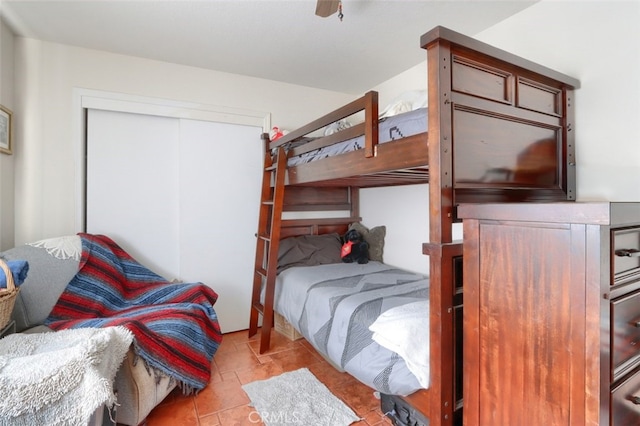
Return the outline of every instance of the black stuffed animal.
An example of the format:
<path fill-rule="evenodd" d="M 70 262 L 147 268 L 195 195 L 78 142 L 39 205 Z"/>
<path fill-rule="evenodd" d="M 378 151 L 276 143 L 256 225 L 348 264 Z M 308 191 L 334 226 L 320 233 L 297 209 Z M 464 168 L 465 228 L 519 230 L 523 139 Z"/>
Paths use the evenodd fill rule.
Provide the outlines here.
<path fill-rule="evenodd" d="M 343 237 L 343 244 L 341 254 L 342 262 L 347 263 L 352 263 L 356 262 L 360 264 L 364 264 L 368 263 L 369 257 L 369 244 L 365 241 L 360 233 L 354 229 L 350 229 Z"/>

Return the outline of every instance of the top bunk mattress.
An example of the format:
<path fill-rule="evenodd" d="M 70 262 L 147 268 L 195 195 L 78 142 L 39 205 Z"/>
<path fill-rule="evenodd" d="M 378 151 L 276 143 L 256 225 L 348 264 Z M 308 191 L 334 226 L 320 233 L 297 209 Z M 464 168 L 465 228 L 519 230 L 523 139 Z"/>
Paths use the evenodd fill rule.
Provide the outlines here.
<path fill-rule="evenodd" d="M 384 118 L 379 120 L 378 128 L 379 132 L 379 144 L 397 140 L 410 136 L 426 132 L 428 124 L 427 119 L 427 108 L 420 108 L 415 110 Z M 364 148 L 364 135 L 355 138 L 351 139 L 289 158 L 288 163 L 288 167 L 304 164 L 321 159 L 342 154 Z"/>

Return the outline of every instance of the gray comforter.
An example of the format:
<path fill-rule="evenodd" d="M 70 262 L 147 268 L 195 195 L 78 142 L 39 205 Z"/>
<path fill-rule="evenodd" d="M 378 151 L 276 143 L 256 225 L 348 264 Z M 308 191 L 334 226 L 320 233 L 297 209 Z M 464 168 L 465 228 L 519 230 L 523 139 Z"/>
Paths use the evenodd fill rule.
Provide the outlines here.
<path fill-rule="evenodd" d="M 416 378 L 409 370 L 401 356 L 373 342 L 369 327 L 381 313 L 391 308 L 420 300 L 428 299 L 428 279 L 421 275 L 401 270 L 375 261 L 367 264 L 335 264 L 290 268 L 279 274 L 276 285 L 275 310 L 285 317 L 305 338 L 337 368 L 349 373 L 365 384 L 381 392 L 389 394 L 407 395 L 421 388 Z M 430 332 L 425 328 L 424 333 Z"/>

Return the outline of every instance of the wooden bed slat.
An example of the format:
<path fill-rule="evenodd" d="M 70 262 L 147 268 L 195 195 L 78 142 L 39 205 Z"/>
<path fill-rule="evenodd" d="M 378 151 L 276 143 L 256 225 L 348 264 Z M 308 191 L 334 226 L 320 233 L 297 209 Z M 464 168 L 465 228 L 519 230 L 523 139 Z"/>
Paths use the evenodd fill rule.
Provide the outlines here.
<path fill-rule="evenodd" d="M 349 152 L 322 160 L 315 161 L 302 165 L 288 168 L 287 185 L 298 185 L 310 183 L 326 186 L 334 185 L 341 186 L 340 179 L 357 176 L 363 179 L 368 175 L 372 175 L 376 173 L 426 166 L 428 162 L 427 137 L 425 133 L 378 145 L 374 156 L 370 158 L 364 158 L 363 150 Z M 321 181 L 327 181 L 326 185 Z"/>
<path fill-rule="evenodd" d="M 309 219 L 295 219 L 283 220 L 281 224 L 282 225 L 280 237 L 285 238 L 306 235 L 318 235 L 332 233 L 337 233 L 341 235 L 345 234 L 350 224 L 361 220 L 361 217 L 345 217 L 343 218 Z"/>

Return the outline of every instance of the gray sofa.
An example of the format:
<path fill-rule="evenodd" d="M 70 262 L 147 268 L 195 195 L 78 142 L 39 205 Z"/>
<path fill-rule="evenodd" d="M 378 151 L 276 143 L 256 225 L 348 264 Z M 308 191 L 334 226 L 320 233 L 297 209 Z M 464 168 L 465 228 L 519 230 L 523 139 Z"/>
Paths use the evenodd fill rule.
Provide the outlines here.
<path fill-rule="evenodd" d="M 68 283 L 78 270 L 79 258 L 80 236 L 71 236 L 57 239 L 58 244 L 47 244 L 38 246 L 24 245 L 0 253 L 0 257 L 6 261 L 13 260 L 27 260 L 29 264 L 29 271 L 26 279 L 20 288 L 12 316 L 17 332 L 37 332 L 52 331 L 43 324 Z M 114 386 L 117 396 L 117 405 L 112 412 L 117 423 L 133 426 L 143 423 L 150 411 L 166 397 L 176 386 L 175 381 L 148 368 L 143 361 L 136 358 L 131 347 L 116 376 Z"/>

